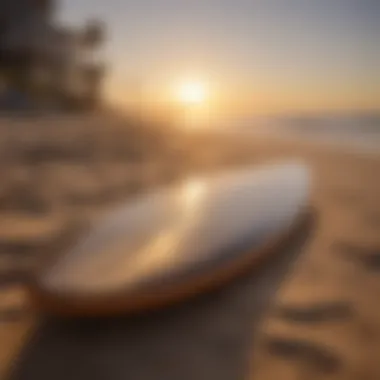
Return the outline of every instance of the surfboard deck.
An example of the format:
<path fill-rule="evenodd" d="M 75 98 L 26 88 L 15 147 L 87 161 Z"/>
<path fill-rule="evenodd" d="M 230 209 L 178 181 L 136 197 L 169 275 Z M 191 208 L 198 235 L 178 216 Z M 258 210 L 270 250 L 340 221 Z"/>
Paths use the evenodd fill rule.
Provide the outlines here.
<path fill-rule="evenodd" d="M 46 312 L 63 315 L 91 316 L 140 311 L 162 306 L 214 288 L 239 275 L 269 255 L 290 233 L 300 221 L 308 203 L 310 182 L 310 174 L 306 166 L 297 162 L 242 169 L 203 178 L 191 178 L 182 184 L 147 194 L 110 213 L 108 217 L 98 223 L 69 250 L 55 259 L 40 271 L 29 285 L 29 290 L 35 305 Z"/>

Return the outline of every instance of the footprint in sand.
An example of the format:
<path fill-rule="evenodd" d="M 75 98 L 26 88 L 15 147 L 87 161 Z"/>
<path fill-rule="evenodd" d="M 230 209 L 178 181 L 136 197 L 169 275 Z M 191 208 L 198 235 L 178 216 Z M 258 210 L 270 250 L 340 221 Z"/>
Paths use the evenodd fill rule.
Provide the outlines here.
<path fill-rule="evenodd" d="M 380 272 L 380 246 L 372 246 L 366 247 L 358 244 L 340 241 L 333 244 L 333 248 L 336 253 L 346 259 L 352 260 L 356 262 L 361 264 L 366 270 L 376 272 Z"/>
<path fill-rule="evenodd" d="M 1 286 L 7 285 L 15 283 L 25 283 L 28 279 L 29 278 L 29 274 L 23 270 L 19 270 L 15 269 L 15 270 L 9 271 L 3 272 L 5 273 L 0 272 L 0 293 L 1 291 Z"/>
<path fill-rule="evenodd" d="M 304 339 L 280 337 L 266 337 L 264 344 L 267 350 L 271 355 L 291 360 L 295 360 L 307 363 L 313 367 L 317 371 L 324 374 L 329 374 L 336 373 L 341 368 L 342 364 L 341 359 L 327 347 L 312 342 Z"/>
<path fill-rule="evenodd" d="M 4 310 L 0 308 L 0 321 L 1 323 L 8 322 L 13 322 L 18 321 L 26 317 L 30 314 L 27 309 L 19 308 L 21 309 L 4 309 Z"/>
<path fill-rule="evenodd" d="M 25 291 L 22 286 L 15 284 L 8 284 L 10 285 L 0 287 L 0 322 L 10 322 L 18 320 L 28 315 L 28 310 L 29 312 L 27 297 Z"/>
<path fill-rule="evenodd" d="M 310 305 L 302 305 L 298 306 L 284 305 L 278 306 L 274 311 L 274 316 L 289 322 L 304 323 L 322 323 L 338 321 L 340 322 L 352 318 L 354 314 L 354 310 L 352 306 L 349 302 L 341 300 L 337 300 L 335 301 L 329 301 L 314 303 Z"/>

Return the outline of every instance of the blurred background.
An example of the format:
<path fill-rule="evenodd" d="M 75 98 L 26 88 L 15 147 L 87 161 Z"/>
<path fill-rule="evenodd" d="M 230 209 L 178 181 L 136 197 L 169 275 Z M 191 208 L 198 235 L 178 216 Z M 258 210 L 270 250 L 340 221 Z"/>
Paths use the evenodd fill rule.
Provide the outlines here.
<path fill-rule="evenodd" d="M 380 50 L 380 3 L 376 0 L 198 0 L 189 1 L 167 0 L 0 0 L 0 321 L 14 321 L 0 332 L 8 346 L 0 348 L 0 363 L 9 354 L 28 324 L 23 320 L 16 324 L 27 308 L 22 283 L 44 254 L 63 249 L 70 236 L 114 206 L 148 189 L 182 180 L 191 174 L 296 154 L 303 155 L 324 168 L 320 189 L 327 188 L 327 181 L 347 167 L 370 173 L 373 167 L 364 169 L 356 162 L 337 159 L 330 153 L 315 153 L 314 147 L 321 143 L 334 147 L 345 145 L 352 152 L 378 152 L 380 145 Z"/>

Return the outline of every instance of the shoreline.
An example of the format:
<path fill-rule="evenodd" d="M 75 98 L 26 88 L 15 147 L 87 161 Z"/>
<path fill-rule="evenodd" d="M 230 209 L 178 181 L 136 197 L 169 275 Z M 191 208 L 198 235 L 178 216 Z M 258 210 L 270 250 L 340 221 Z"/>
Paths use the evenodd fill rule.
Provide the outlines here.
<path fill-rule="evenodd" d="M 303 143 L 317 146 L 323 148 L 329 148 L 348 151 L 356 152 L 359 154 L 380 155 L 380 133 L 376 136 L 378 141 L 359 141 L 353 136 L 348 136 L 342 135 L 342 140 L 337 142 L 338 136 L 323 136 L 319 135 L 315 132 L 301 133 L 293 130 L 281 130 L 265 131 L 264 129 L 250 130 L 236 130 L 227 128 L 222 130 L 217 130 L 211 129 L 203 132 L 205 133 L 212 133 L 230 136 L 236 135 L 242 138 L 248 137 L 262 139 L 270 139 L 291 142 Z M 203 133 L 202 131 L 196 131 L 196 133 Z M 364 136 L 357 135 L 359 139 Z"/>

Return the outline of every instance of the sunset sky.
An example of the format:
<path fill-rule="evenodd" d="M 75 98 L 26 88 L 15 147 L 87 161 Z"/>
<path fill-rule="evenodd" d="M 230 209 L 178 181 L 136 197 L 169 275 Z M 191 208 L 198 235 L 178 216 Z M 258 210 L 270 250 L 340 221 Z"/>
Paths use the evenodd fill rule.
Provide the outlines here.
<path fill-rule="evenodd" d="M 219 113 L 246 114 L 345 109 L 351 110 L 380 109 L 380 47 L 380 1 L 375 0 L 62 0 L 59 11 L 59 19 L 77 26 L 89 17 L 100 17 L 107 25 L 108 42 L 102 54 L 109 65 L 110 72 L 106 94 L 111 101 L 123 105 L 137 98 L 148 103 L 157 103 L 173 101 L 172 93 L 183 81 L 194 80 L 207 84 L 210 105 Z"/>

